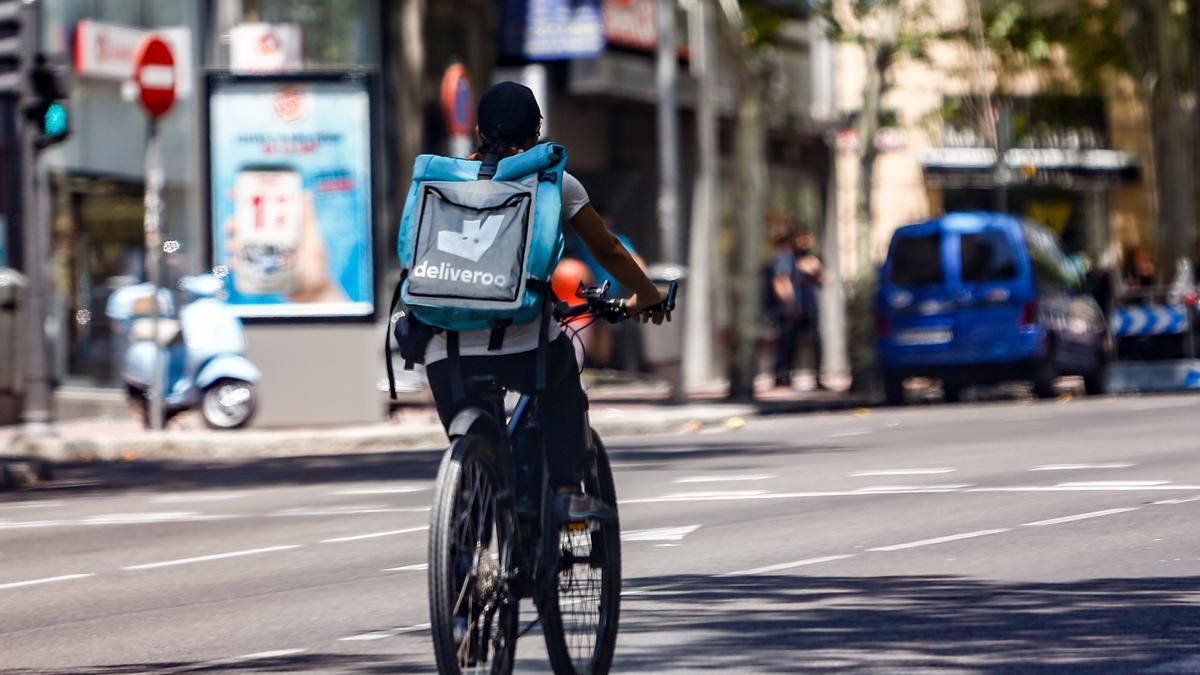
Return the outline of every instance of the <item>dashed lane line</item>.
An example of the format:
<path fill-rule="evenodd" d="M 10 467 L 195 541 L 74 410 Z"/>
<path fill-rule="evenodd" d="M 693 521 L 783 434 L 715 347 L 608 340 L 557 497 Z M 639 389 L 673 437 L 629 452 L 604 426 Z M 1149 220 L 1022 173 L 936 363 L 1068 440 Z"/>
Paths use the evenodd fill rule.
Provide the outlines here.
<path fill-rule="evenodd" d="M 1098 470 L 1131 468 L 1137 465 L 1131 463 L 1127 463 L 1116 462 L 1112 463 L 1074 464 L 1057 464 L 1043 465 L 1031 468 L 1029 471 L 1057 471 Z"/>
<path fill-rule="evenodd" d="M 950 473 L 956 471 L 956 469 L 947 467 L 938 467 L 936 468 L 911 468 L 872 470 L 862 471 L 851 473 L 850 476 L 855 477 L 875 477 L 894 476 L 917 475 L 933 475 Z"/>
<path fill-rule="evenodd" d="M 1156 505 L 1176 505 L 1200 501 L 1200 496 L 1194 496 L 1196 497 L 1163 500 L 1152 502 Z"/>
<path fill-rule="evenodd" d="M 732 475 L 692 476 L 675 479 L 673 482 L 679 484 L 707 483 L 726 482 L 743 482 L 768 480 L 777 476 L 774 474 L 748 474 L 738 475 L 734 474 Z"/>
<path fill-rule="evenodd" d="M 93 573 L 62 575 L 53 577 L 0 584 L 0 590 L 24 587 L 91 577 L 96 575 Z"/>
<path fill-rule="evenodd" d="M 424 571 L 428 569 L 428 563 L 419 563 L 417 564 L 407 565 L 384 569 L 383 572 L 397 572 L 420 571 Z"/>
<path fill-rule="evenodd" d="M 225 559 L 300 548 L 302 545 L 284 545 L 237 551 L 157 562 L 127 566 L 121 569 L 132 571 L 151 569 Z"/>
<path fill-rule="evenodd" d="M 370 641 L 384 639 L 404 634 L 420 632 L 428 630 L 432 627 L 430 623 L 423 623 L 405 627 L 381 631 L 375 631 L 342 638 L 338 641 Z"/>
<path fill-rule="evenodd" d="M 259 652 L 232 657 L 162 669 L 156 669 L 149 671 L 144 671 L 137 675 L 170 675 L 195 671 L 207 671 L 257 661 L 281 658 L 297 655 L 309 651 L 303 647 L 295 649 L 285 649 Z"/>
<path fill-rule="evenodd" d="M 807 559 L 742 570 L 716 575 L 713 576 L 717 578 L 726 577 L 749 576 L 775 572 L 794 568 L 798 567 L 807 566 L 836 561 L 854 557 L 855 554 L 841 554 Z"/>
<path fill-rule="evenodd" d="M 1165 485 L 1169 485 L 1172 481 L 1164 480 L 1098 480 L 1096 481 L 1083 481 L 1065 482 L 1057 484 L 1057 487 L 1112 487 L 1116 488 L 1127 487 L 1156 487 Z"/>
<path fill-rule="evenodd" d="M 1008 532 L 1012 528 L 995 528 L 951 535 L 873 548 L 867 550 L 878 552 L 887 552 L 921 547 L 986 536 Z"/>
<path fill-rule="evenodd" d="M 430 489 L 426 486 L 406 486 L 402 487 L 357 488 L 338 490 L 328 494 L 338 496 L 358 496 L 371 495 L 394 494 L 409 494 L 424 491 Z"/>
<path fill-rule="evenodd" d="M 370 533 L 327 539 L 321 541 L 321 543 L 341 543 L 390 536 L 398 535 L 429 530 L 429 526 L 422 526 L 410 528 Z"/>
<path fill-rule="evenodd" d="M 1021 527 L 1037 527 L 1053 525 L 1078 521 L 1135 511 L 1139 510 L 1138 507 L 1129 507 L 1125 508 L 1116 508 L 1049 519 L 1045 520 L 1022 523 Z"/>

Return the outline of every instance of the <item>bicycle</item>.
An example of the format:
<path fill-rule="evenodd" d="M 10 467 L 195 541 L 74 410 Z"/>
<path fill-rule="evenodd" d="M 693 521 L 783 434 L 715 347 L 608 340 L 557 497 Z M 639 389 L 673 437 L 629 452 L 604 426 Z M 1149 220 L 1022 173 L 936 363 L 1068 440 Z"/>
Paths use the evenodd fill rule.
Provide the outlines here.
<path fill-rule="evenodd" d="M 533 414 L 541 402 L 536 394 L 522 396 L 505 423 L 504 391 L 492 378 L 482 377 L 468 381 L 487 403 L 487 409 L 470 408 L 457 415 L 448 429 L 451 442 L 440 465 L 431 515 L 428 576 L 431 628 L 439 673 L 511 673 L 518 639 L 541 622 L 551 666 L 558 674 L 607 674 L 614 655 L 620 612 L 621 562 L 619 518 L 610 521 L 560 522 L 551 504 L 556 490 L 548 482 L 544 449 Z M 576 296 L 586 301 L 571 308 L 559 303 L 553 314 L 561 324 L 586 315 L 615 323 L 630 318 L 622 300 L 608 297 L 609 283 L 599 286 L 581 285 Z M 580 489 L 617 509 L 616 491 L 607 452 L 594 429 L 586 452 Z M 533 599 L 539 617 L 523 628 L 519 627 L 521 599 Z M 677 286 L 673 281 L 661 308 L 673 311 Z"/>

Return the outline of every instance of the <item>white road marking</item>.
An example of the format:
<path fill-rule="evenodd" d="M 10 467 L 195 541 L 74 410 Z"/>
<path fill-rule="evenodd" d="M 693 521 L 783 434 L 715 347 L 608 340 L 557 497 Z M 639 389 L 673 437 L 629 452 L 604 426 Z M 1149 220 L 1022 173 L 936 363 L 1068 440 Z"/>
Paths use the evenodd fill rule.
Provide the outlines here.
<path fill-rule="evenodd" d="M 145 524 L 218 520 L 238 517 L 230 514 L 204 514 L 193 512 L 153 512 L 151 513 L 127 513 L 105 514 L 86 517 L 78 522 L 82 525 L 112 525 Z"/>
<path fill-rule="evenodd" d="M 726 573 L 714 576 L 718 578 L 723 577 L 749 576 L 774 572 L 805 566 L 812 565 L 841 560 L 853 557 L 856 554 L 843 554 L 813 558 L 771 565 Z"/>
<path fill-rule="evenodd" d="M 679 541 L 702 526 L 698 524 L 685 526 L 638 530 L 633 530 L 621 533 L 621 541 Z"/>
<path fill-rule="evenodd" d="M 743 482 L 767 480 L 777 476 L 773 474 L 744 474 L 740 475 L 732 475 L 690 476 L 676 479 L 672 482 L 680 484 L 703 483 L 730 482 Z"/>
<path fill-rule="evenodd" d="M 1072 522 L 1122 513 L 1138 510 L 1138 507 L 1129 507 L 1125 508 L 1117 508 L 1080 514 L 1049 519 L 1045 520 L 1023 523 L 1020 525 L 1026 527 L 1033 527 L 1053 525 Z"/>
<path fill-rule="evenodd" d="M 868 435 L 872 434 L 874 432 L 867 430 L 859 430 L 857 431 L 852 431 L 829 434 L 827 438 L 844 438 Z"/>
<path fill-rule="evenodd" d="M 384 639 L 397 636 L 402 634 L 420 632 L 430 629 L 431 623 L 424 623 L 411 626 L 383 631 L 378 631 L 342 638 L 339 641 L 367 641 Z"/>
<path fill-rule="evenodd" d="M 1011 529 L 1009 528 L 996 528 L 927 539 L 886 546 L 871 548 L 867 550 L 872 551 L 884 552 L 901 550 L 962 540 L 1007 532 Z"/>
<path fill-rule="evenodd" d="M 951 473 L 957 469 L 941 467 L 939 468 L 922 468 L 900 469 L 873 470 L 857 472 L 850 474 L 853 477 L 892 476 L 915 475 L 929 475 Z"/>
<path fill-rule="evenodd" d="M 1200 490 L 1200 485 L 1131 485 L 1115 486 L 1093 485 L 1059 485 L 1057 486 L 1017 486 L 986 488 L 972 488 L 964 490 L 964 492 L 1060 492 L 1083 491 L 1111 491 L 1115 492 L 1130 491 L 1189 491 Z"/>
<path fill-rule="evenodd" d="M 56 520 L 47 520 L 45 521 L 20 521 L 14 522 L 4 521 L 0 521 L 0 530 L 11 529 L 20 529 L 58 526 L 68 524 L 68 521 Z"/>
<path fill-rule="evenodd" d="M 428 563 L 418 563 L 420 564 L 415 564 L 391 568 L 387 568 L 382 571 L 386 572 L 396 572 L 419 571 L 423 571 L 428 569 Z"/>
<path fill-rule="evenodd" d="M 322 540 L 321 543 L 339 543 L 404 534 L 428 530 L 428 526 L 422 526 L 411 528 L 371 533 Z"/>
<path fill-rule="evenodd" d="M 268 515 L 274 517 L 329 516 L 387 513 L 420 513 L 429 511 L 431 507 L 417 507 L 405 508 L 391 507 L 381 504 L 371 504 L 367 505 L 354 505 L 319 507 L 301 507 L 282 509 Z"/>
<path fill-rule="evenodd" d="M 0 590 L 37 585 L 56 582 L 91 577 L 96 575 L 93 573 L 86 573 L 84 574 L 78 574 L 64 575 L 46 578 L 0 584 Z"/>
<path fill-rule="evenodd" d="M 170 675 L 199 670 L 208 670 L 255 661 L 286 657 L 303 653 L 309 650 L 302 648 L 296 649 L 287 649 L 259 652 L 229 658 L 179 666 L 166 669 L 156 669 L 152 671 L 142 671 L 147 675 L 152 673 L 156 675 Z"/>
<path fill-rule="evenodd" d="M 249 493 L 241 492 L 219 492 L 215 493 L 195 492 L 190 493 L 179 493 L 160 495 L 149 498 L 147 502 L 160 504 L 179 503 L 220 501 L 225 501 L 240 498 L 245 496 Z"/>
<path fill-rule="evenodd" d="M 1172 481 L 1162 480 L 1127 480 L 1125 481 L 1086 481 L 1066 482 L 1057 484 L 1058 487 L 1087 487 L 1091 486 L 1102 487 L 1151 487 L 1155 486 L 1168 485 Z"/>
<path fill-rule="evenodd" d="M 341 490 L 329 493 L 330 495 L 341 496 L 358 495 L 356 496 L 369 495 L 394 494 L 406 494 L 424 491 L 429 487 L 421 486 L 406 486 L 404 487 L 357 488 Z"/>
<path fill-rule="evenodd" d="M 930 485 L 909 485 L 887 486 L 870 486 L 857 489 L 855 492 L 859 493 L 880 492 L 899 492 L 903 493 L 916 492 L 951 491 L 955 491 L 975 485 L 973 484 L 932 484 Z"/>
<path fill-rule="evenodd" d="M 217 560 L 299 548 L 302 545 L 284 545 L 278 546 L 238 551 L 188 558 L 128 566 L 122 568 L 126 570 L 142 570 Z"/>
<path fill-rule="evenodd" d="M 1031 471 L 1069 471 L 1099 469 L 1114 469 L 1131 468 L 1137 465 L 1130 463 L 1097 463 L 1095 464 L 1055 464 L 1038 466 L 1028 470 Z"/>
<path fill-rule="evenodd" d="M 1156 505 L 1176 505 L 1200 501 L 1200 496 L 1194 496 L 1196 497 L 1163 500 L 1154 502 L 1152 503 Z"/>

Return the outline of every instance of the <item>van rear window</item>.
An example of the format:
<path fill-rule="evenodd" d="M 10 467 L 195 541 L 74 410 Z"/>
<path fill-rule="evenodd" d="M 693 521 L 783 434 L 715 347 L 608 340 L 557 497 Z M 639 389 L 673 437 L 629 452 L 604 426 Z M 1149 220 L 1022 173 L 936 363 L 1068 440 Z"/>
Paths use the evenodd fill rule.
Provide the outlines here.
<path fill-rule="evenodd" d="M 962 234 L 960 240 L 962 278 L 964 282 L 981 282 L 1011 279 L 1017 277 L 1017 266 L 1014 249 L 1008 236 L 1002 230 L 984 230 L 977 233 Z"/>
<path fill-rule="evenodd" d="M 941 235 L 936 235 L 897 238 L 892 244 L 890 282 L 896 285 L 905 286 L 924 286 L 940 284 L 943 280 L 943 271 L 941 257 Z"/>

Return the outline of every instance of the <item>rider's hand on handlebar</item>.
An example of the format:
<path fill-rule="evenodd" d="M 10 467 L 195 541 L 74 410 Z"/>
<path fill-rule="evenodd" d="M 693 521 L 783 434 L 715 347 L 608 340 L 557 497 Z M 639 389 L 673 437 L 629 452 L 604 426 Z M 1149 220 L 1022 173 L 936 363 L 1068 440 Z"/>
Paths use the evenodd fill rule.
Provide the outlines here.
<path fill-rule="evenodd" d="M 660 325 L 665 321 L 670 321 L 670 312 L 665 312 L 663 304 L 667 297 L 655 287 L 654 295 L 635 293 L 626 301 L 625 305 L 631 316 L 643 323 L 652 322 L 656 325 Z"/>

